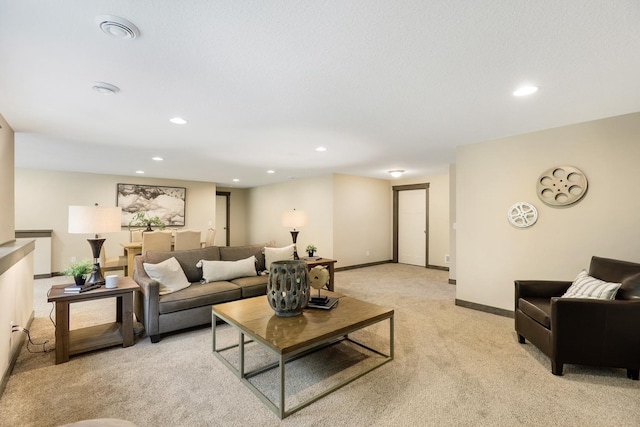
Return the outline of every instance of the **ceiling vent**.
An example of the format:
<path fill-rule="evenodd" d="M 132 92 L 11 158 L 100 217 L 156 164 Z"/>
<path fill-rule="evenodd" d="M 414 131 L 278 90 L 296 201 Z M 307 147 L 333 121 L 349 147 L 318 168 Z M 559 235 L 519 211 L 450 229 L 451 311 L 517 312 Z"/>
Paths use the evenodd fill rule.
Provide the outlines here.
<path fill-rule="evenodd" d="M 124 39 L 133 39 L 140 35 L 140 30 L 131 22 L 123 18 L 110 15 L 101 15 L 96 17 L 96 21 L 100 28 L 104 33 L 113 37 Z"/>

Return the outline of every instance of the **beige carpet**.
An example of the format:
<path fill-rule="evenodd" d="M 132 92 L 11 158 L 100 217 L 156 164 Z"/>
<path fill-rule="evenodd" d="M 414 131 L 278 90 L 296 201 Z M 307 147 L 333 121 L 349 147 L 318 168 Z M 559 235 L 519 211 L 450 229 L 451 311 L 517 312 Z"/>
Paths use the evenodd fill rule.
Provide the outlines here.
<path fill-rule="evenodd" d="M 455 286 L 447 284 L 448 273 L 403 265 L 390 264 L 336 273 L 336 291 L 396 309 L 394 360 L 281 421 L 271 412 L 212 355 L 210 328 L 202 328 L 166 336 L 157 345 L 144 338 L 128 349 L 118 347 L 73 357 L 69 363 L 55 366 L 53 353 L 29 353 L 23 348 L 0 402 L 0 426 L 54 426 L 91 418 L 122 418 L 141 426 L 443 426 L 516 426 L 640 426 L 640 382 L 628 380 L 624 370 L 566 365 L 563 378 L 551 375 L 548 359 L 530 344 L 518 345 L 511 319 L 454 306 Z M 315 384 L 327 385 L 350 370 L 370 362 L 372 356 L 341 344 L 291 365 L 287 396 L 295 400 L 314 390 Z M 54 341 L 54 329 L 48 317 L 52 305 L 46 303 L 46 290 L 62 278 L 35 281 L 35 319 L 31 328 L 34 342 Z M 113 300 L 104 300 L 96 303 L 72 305 L 72 321 L 76 326 L 113 319 Z M 264 355 L 254 346 L 247 350 L 250 366 L 260 364 Z M 385 327 L 365 333 L 365 338 L 384 342 Z M 222 329 L 222 339 L 236 339 L 230 328 Z M 272 383 L 268 375 L 255 381 L 267 386 Z"/>

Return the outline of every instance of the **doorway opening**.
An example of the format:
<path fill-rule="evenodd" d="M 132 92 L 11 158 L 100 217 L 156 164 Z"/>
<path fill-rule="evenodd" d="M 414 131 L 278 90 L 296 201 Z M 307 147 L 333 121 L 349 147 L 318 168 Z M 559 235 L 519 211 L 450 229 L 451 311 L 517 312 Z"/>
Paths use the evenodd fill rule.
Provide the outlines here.
<path fill-rule="evenodd" d="M 429 267 L 429 182 L 420 184 L 392 186 L 393 194 L 393 262 L 400 262 Z"/>

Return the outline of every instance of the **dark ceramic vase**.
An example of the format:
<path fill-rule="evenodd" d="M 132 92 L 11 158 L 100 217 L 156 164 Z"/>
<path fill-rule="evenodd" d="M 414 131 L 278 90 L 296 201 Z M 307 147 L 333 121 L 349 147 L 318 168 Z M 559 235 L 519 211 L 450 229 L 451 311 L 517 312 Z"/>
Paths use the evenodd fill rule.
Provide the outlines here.
<path fill-rule="evenodd" d="M 288 260 L 272 262 L 270 268 L 269 278 L 267 286 L 267 297 L 270 305 L 277 317 L 292 317 L 302 314 L 303 308 L 307 305 L 309 298 L 309 286 L 307 263 L 301 260 Z"/>

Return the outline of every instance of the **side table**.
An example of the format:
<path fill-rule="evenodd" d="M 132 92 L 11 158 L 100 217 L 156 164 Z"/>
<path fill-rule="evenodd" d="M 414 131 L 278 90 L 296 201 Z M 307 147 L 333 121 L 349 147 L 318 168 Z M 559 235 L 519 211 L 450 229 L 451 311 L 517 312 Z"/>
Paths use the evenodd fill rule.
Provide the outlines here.
<path fill-rule="evenodd" d="M 82 293 L 74 294 L 64 293 L 64 288 L 73 284 L 53 285 L 48 296 L 48 302 L 55 302 L 56 318 L 56 328 L 55 332 L 56 344 L 55 348 L 56 356 L 56 364 L 68 362 L 70 356 L 81 353 L 117 345 L 128 347 L 134 345 L 133 310 L 133 292 L 139 290 L 137 283 L 130 277 L 119 277 L 117 287 L 110 289 L 103 287 Z M 69 330 L 70 303 L 86 301 L 112 297 L 117 298 L 115 322 L 78 329 Z"/>
<path fill-rule="evenodd" d="M 334 280 L 334 276 L 335 264 L 337 260 L 325 258 L 321 258 L 316 260 L 306 259 L 308 258 L 302 258 L 307 264 L 309 270 L 318 265 L 326 267 L 328 269 L 330 278 L 329 277 L 329 282 L 327 285 L 327 289 L 333 292 L 335 287 Z"/>

